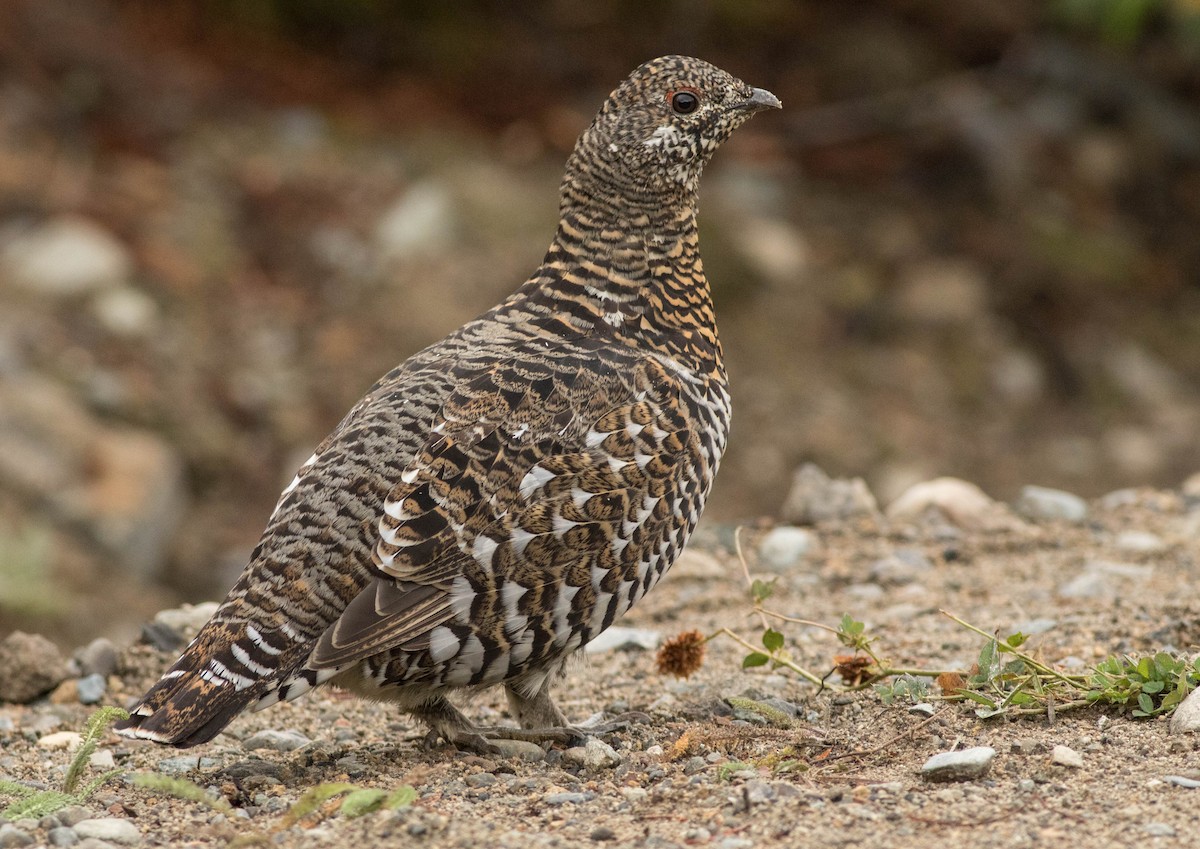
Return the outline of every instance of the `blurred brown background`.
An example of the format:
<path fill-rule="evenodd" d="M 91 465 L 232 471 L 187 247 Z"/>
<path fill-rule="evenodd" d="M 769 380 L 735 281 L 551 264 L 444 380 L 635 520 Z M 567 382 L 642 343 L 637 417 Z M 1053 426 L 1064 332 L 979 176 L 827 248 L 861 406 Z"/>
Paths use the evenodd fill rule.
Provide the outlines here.
<path fill-rule="evenodd" d="M 914 481 L 944 473 L 968 478 L 1002 499 L 1031 482 L 1093 495 L 1131 484 L 1175 485 L 1200 466 L 1200 5 L 1196 0 L 805 0 L 459 2 L 360 0 L 5 0 L 0 7 L 0 626 L 51 627 L 67 643 L 176 599 L 219 596 L 237 574 L 293 468 L 380 373 L 506 295 L 537 264 L 554 228 L 559 170 L 572 143 L 608 91 L 641 60 L 673 51 L 699 55 L 782 97 L 786 111 L 757 118 L 719 154 L 702 187 L 702 236 L 735 393 L 735 431 L 708 517 L 726 522 L 777 513 L 796 465 L 810 459 L 832 473 L 864 476 L 883 502 Z"/>

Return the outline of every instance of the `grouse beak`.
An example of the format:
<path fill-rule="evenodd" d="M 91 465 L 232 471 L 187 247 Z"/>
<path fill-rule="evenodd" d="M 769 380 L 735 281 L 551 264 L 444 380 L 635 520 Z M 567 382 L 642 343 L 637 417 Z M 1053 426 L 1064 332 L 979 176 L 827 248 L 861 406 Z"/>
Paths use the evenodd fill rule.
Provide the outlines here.
<path fill-rule="evenodd" d="M 734 109 L 743 110 L 751 114 L 767 109 L 782 109 L 782 103 L 774 94 L 764 89 L 758 88 L 752 88 L 750 97 L 741 103 L 735 104 Z"/>

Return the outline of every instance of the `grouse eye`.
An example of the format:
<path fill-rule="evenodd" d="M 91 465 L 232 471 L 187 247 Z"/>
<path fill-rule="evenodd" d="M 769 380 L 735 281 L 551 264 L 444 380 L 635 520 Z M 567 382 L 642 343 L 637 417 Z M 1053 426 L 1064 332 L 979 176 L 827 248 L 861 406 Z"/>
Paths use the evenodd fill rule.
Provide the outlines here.
<path fill-rule="evenodd" d="M 672 109 L 676 114 L 685 115 L 692 113 L 697 109 L 700 103 L 699 96 L 694 92 L 685 90 L 681 90 L 672 95 L 670 101 Z"/>

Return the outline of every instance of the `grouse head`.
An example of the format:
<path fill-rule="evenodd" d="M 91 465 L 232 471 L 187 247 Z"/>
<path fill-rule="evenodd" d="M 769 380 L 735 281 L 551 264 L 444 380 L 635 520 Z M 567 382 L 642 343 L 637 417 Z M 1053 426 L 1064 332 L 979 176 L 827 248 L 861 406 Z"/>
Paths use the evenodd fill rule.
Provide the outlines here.
<path fill-rule="evenodd" d="M 665 56 L 641 65 L 611 94 L 588 129 L 581 136 L 569 162 L 563 187 L 564 207 L 574 202 L 598 202 L 618 208 L 675 206 L 693 203 L 702 169 L 720 144 L 758 110 L 781 107 L 780 101 L 768 91 L 751 86 L 703 60 L 681 56 Z"/>

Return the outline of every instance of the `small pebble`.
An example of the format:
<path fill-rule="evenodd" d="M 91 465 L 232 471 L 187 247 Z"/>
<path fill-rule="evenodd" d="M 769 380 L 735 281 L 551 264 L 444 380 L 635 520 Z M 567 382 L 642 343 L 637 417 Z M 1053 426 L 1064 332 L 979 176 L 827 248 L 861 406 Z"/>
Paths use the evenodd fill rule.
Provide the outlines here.
<path fill-rule="evenodd" d="M 61 809 L 56 812 L 56 817 L 63 826 L 72 827 L 81 821 L 96 817 L 94 812 L 82 806 L 72 805 Z"/>
<path fill-rule="evenodd" d="M 40 748 L 52 750 L 62 749 L 73 750 L 79 746 L 82 742 L 82 736 L 76 732 L 70 731 L 62 731 L 45 735 L 38 740 L 37 745 Z"/>
<path fill-rule="evenodd" d="M 245 739 L 242 743 L 243 748 L 250 751 L 262 749 L 266 750 L 286 752 L 298 749 L 312 742 L 309 738 L 294 730 L 281 730 L 267 729 L 258 732 Z"/>
<path fill-rule="evenodd" d="M 472 774 L 466 777 L 465 782 L 469 787 L 485 787 L 494 785 L 497 780 L 493 774 L 484 772 Z"/>
<path fill-rule="evenodd" d="M 1024 517 L 1036 521 L 1052 521 L 1059 520 L 1074 523 L 1080 523 L 1086 519 L 1088 512 L 1087 503 L 1080 497 L 1066 491 L 1031 485 L 1023 488 L 1014 506 L 1017 512 Z"/>
<path fill-rule="evenodd" d="M 595 798 L 595 793 L 589 791 L 587 792 L 562 792 L 549 794 L 542 798 L 545 804 L 554 806 L 568 804 L 582 804 L 590 801 Z"/>
<path fill-rule="evenodd" d="M 1161 552 L 1167 547 L 1166 543 L 1157 535 L 1149 532 L 1132 530 L 1119 533 L 1115 540 L 1115 546 L 1123 552 L 1132 554 Z"/>
<path fill-rule="evenodd" d="M 589 835 L 590 839 L 594 841 L 610 841 L 616 839 L 616 833 L 610 828 L 606 826 L 599 826 L 592 830 Z"/>
<path fill-rule="evenodd" d="M 1150 836 L 1159 837 L 1172 837 L 1176 835 L 1176 829 L 1169 824 L 1160 822 L 1149 822 L 1142 825 L 1142 832 Z"/>
<path fill-rule="evenodd" d="M 122 845 L 136 845 L 141 842 L 142 836 L 137 827 L 127 820 L 115 818 L 100 818 L 80 821 L 73 826 L 74 831 L 82 838 L 92 838 Z"/>
<path fill-rule="evenodd" d="M 106 691 L 107 683 L 105 677 L 97 673 L 93 673 L 77 680 L 77 690 L 79 703 L 87 705 L 96 704 L 101 701 Z"/>
<path fill-rule="evenodd" d="M 115 768 L 115 761 L 113 753 L 110 749 L 100 749 L 92 753 L 89 759 L 89 764 L 96 769 L 107 770 Z"/>
<path fill-rule="evenodd" d="M 587 644 L 585 650 L 586 654 L 595 654 L 617 650 L 656 650 L 662 641 L 661 633 L 653 630 L 613 626 L 598 635 Z"/>
<path fill-rule="evenodd" d="M 1200 688 L 1192 691 L 1177 707 L 1171 719 L 1170 729 L 1173 734 L 1181 734 L 1195 732 L 1200 730 Z"/>
<path fill-rule="evenodd" d="M 916 703 L 908 708 L 908 712 L 911 714 L 929 717 L 933 715 L 935 711 L 935 709 L 933 705 L 929 703 Z"/>
<path fill-rule="evenodd" d="M 1164 778 L 1165 782 L 1182 788 L 1191 789 L 1200 789 L 1200 780 L 1176 775 L 1169 775 Z"/>
<path fill-rule="evenodd" d="M 9 849 L 9 847 L 21 847 L 30 845 L 35 842 L 34 837 L 23 830 L 10 823 L 5 823 L 0 826 L 0 849 Z"/>
<path fill-rule="evenodd" d="M 95 674 L 106 678 L 114 672 L 117 664 L 117 652 L 113 643 L 105 637 L 99 637 L 77 651 L 75 658 L 79 665 L 81 676 L 87 676 Z"/>
<path fill-rule="evenodd" d="M 595 738 L 589 738 L 583 747 L 574 747 L 567 749 L 564 753 L 564 760 L 578 764 L 590 770 L 598 770 L 618 766 L 622 761 L 621 756 L 609 745 L 603 741 Z"/>
<path fill-rule="evenodd" d="M 540 746 L 532 742 L 516 740 L 499 739 L 490 741 L 501 757 L 516 758 L 532 762 L 542 761 L 546 759 L 546 751 Z"/>
<path fill-rule="evenodd" d="M 58 827 L 52 828 L 47 831 L 47 839 L 50 845 L 54 846 L 63 847 L 71 846 L 79 842 L 79 837 L 73 828 L 62 826 Z"/>
<path fill-rule="evenodd" d="M 157 771 L 167 775 L 178 775 L 193 771 L 212 769 L 220 763 L 216 758 L 184 755 L 160 760 L 157 764 Z"/>
<path fill-rule="evenodd" d="M 1074 750 L 1064 745 L 1055 745 L 1051 752 L 1051 759 L 1053 763 L 1070 768 L 1082 768 L 1084 764 L 1082 756 Z"/>
<path fill-rule="evenodd" d="M 929 758 L 922 767 L 921 774 L 926 780 L 943 782 L 972 780 L 987 775 L 996 754 L 995 748 L 987 747 L 975 747 L 964 750 L 939 753 Z"/>
<path fill-rule="evenodd" d="M 779 526 L 768 532 L 763 538 L 759 546 L 759 557 L 763 566 L 775 572 L 782 572 L 790 569 L 818 547 L 818 538 L 813 532 L 792 526 Z"/>

